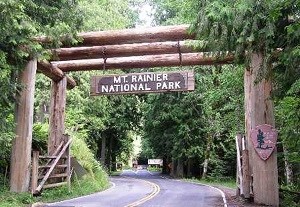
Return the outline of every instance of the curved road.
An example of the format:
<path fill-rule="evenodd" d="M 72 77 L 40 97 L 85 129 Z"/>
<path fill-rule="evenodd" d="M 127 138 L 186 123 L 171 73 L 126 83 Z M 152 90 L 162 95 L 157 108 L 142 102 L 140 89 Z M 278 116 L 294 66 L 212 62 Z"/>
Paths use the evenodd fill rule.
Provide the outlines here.
<path fill-rule="evenodd" d="M 185 182 L 173 179 L 169 179 L 162 177 L 158 174 L 153 174 L 146 170 L 139 170 L 135 172 L 130 170 L 126 170 L 118 177 L 113 177 L 109 180 L 113 183 L 112 187 L 105 191 L 86 196 L 47 205 L 53 207 L 132 207 L 136 206 L 147 207 L 225 207 L 221 192 L 216 189 L 206 186 Z"/>

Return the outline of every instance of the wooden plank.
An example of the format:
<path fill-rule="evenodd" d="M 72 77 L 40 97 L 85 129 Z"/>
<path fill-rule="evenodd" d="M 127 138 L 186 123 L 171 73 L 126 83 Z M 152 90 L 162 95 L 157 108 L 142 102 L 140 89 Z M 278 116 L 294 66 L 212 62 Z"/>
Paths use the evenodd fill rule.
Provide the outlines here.
<path fill-rule="evenodd" d="M 58 157 L 56 156 L 39 156 L 40 159 L 55 159 Z M 67 159 L 67 157 L 66 156 L 62 156 L 61 159 Z"/>
<path fill-rule="evenodd" d="M 69 89 L 73 89 L 76 85 L 76 83 L 74 79 L 68 76 L 67 77 L 63 71 L 62 71 L 57 67 L 53 66 L 47 61 L 39 61 L 38 64 L 37 70 L 45 75 L 54 81 L 57 82 L 59 81 L 66 76 L 67 78 L 67 88 Z"/>
<path fill-rule="evenodd" d="M 56 183 L 44 185 L 44 187 L 42 188 L 46 189 L 55 187 L 59 187 L 65 185 L 67 185 L 67 182 L 59 182 L 61 183 Z"/>
<path fill-rule="evenodd" d="M 193 42 L 194 44 L 200 41 L 193 40 L 193 41 L 168 42 L 163 42 L 143 43 L 133 44 L 111 45 L 97 46 L 87 47 L 83 47 L 61 48 L 52 50 L 53 55 L 52 56 L 52 60 L 72 60 L 85 59 L 102 58 L 121 57 L 136 56 L 164 54 L 172 54 L 184 53 L 191 53 L 196 51 L 192 46 Z"/>
<path fill-rule="evenodd" d="M 68 174 L 66 173 L 61 173 L 59 174 L 54 174 L 49 176 L 49 180 L 51 178 L 64 178 L 68 176 Z M 39 176 L 38 179 L 42 179 L 46 176 Z"/>
<path fill-rule="evenodd" d="M 63 140 L 63 135 L 65 132 L 65 122 L 64 124 L 65 116 L 66 94 L 66 77 L 63 78 L 63 79 L 58 82 L 52 81 L 51 92 L 50 110 L 49 127 L 48 148 L 48 155 L 53 155 L 53 154 L 56 150 L 56 149 Z"/>
<path fill-rule="evenodd" d="M 188 39 L 194 39 L 196 34 L 189 34 L 188 29 L 189 31 L 189 25 L 177 25 L 175 26 L 164 26 L 148 28 L 139 28 L 118 30 L 114 30 L 93 32 L 89 32 L 79 33 L 78 36 L 82 41 L 77 45 L 87 46 L 106 45 L 125 44 L 145 42 L 153 42 L 174 41 L 178 41 Z M 37 41 L 41 43 L 50 43 L 51 39 L 45 36 L 33 38 Z M 66 37 L 62 37 L 61 39 L 63 43 L 65 39 L 69 39 Z"/>
<path fill-rule="evenodd" d="M 42 165 L 44 166 L 39 166 L 39 169 L 51 168 L 52 165 Z M 56 168 L 67 168 L 67 165 L 65 164 L 59 164 L 61 165 L 56 165 Z"/>
<path fill-rule="evenodd" d="M 67 148 L 70 144 L 71 142 L 71 138 L 62 149 L 62 150 L 59 154 L 57 158 L 56 158 L 48 171 L 40 183 L 36 190 L 38 192 L 40 192 L 48 178 L 56 166 L 57 163 L 59 162 L 60 158 L 65 152 Z"/>
<path fill-rule="evenodd" d="M 35 191 L 37 187 L 38 181 L 38 166 L 39 152 L 37 151 L 33 151 L 32 167 L 31 184 L 31 190 L 32 194 L 35 194 Z"/>
<path fill-rule="evenodd" d="M 71 190 L 71 157 L 70 155 L 71 151 L 70 153 L 71 146 L 71 142 L 66 151 L 67 160 L 66 161 L 67 167 L 66 172 L 67 176 L 66 180 L 68 187 L 69 193 Z"/>
<path fill-rule="evenodd" d="M 209 53 L 182 53 L 182 59 L 181 63 L 178 54 L 152 55 L 138 56 L 127 57 L 113 58 L 107 58 L 105 65 L 105 69 L 123 69 L 140 68 L 163 67 L 176 66 L 207 65 L 230 64 L 234 61 L 234 56 L 229 54 L 222 57 L 218 57 L 214 56 Z M 59 68 L 64 72 L 73 71 L 103 70 L 104 63 L 104 59 L 88 59 L 84 60 L 57 61 L 52 61 L 51 63 Z"/>
<path fill-rule="evenodd" d="M 195 75 L 193 71 L 174 71 L 170 72 L 161 72 L 133 73 L 113 75 L 103 76 L 93 76 L 90 84 L 96 84 L 91 86 L 91 95 L 97 95 L 120 94 L 146 93 L 156 93 L 174 91 L 189 91 L 194 89 L 194 82 L 192 82 L 187 80 Z"/>
<path fill-rule="evenodd" d="M 31 153 L 32 135 L 33 117 L 34 101 L 35 81 L 37 66 L 37 60 L 33 59 L 27 63 L 25 69 L 21 72 L 18 80 L 20 84 L 24 86 L 24 87 L 17 97 L 15 118 L 16 122 L 16 135 L 13 141 L 12 151 L 11 155 L 10 178 L 10 191 L 15 192 L 26 192 L 29 190 L 31 161 Z"/>
<path fill-rule="evenodd" d="M 269 159 L 265 161 L 259 158 L 251 141 L 250 131 L 257 126 L 263 124 L 268 124 L 272 126 L 275 126 L 273 107 L 271 96 L 272 86 L 270 80 L 263 79 L 257 83 L 258 78 L 261 65 L 263 65 L 263 58 L 262 54 L 252 54 L 250 65 L 250 68 L 246 69 L 244 78 L 245 82 L 245 114 L 247 142 L 249 153 L 249 160 L 250 172 L 253 176 L 253 186 L 254 202 L 274 206 L 279 206 L 278 178 L 277 157 L 276 148 Z"/>

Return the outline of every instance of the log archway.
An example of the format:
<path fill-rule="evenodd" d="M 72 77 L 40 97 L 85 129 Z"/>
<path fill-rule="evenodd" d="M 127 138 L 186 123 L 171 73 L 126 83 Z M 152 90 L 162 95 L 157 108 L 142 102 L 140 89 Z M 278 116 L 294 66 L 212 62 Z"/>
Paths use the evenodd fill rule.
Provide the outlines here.
<path fill-rule="evenodd" d="M 35 68 L 37 64 L 37 70 L 52 79 L 52 91 L 51 104 L 52 108 L 50 117 L 49 152 L 53 151 L 57 147 L 55 143 L 60 143 L 61 136 L 64 131 L 65 92 L 66 88 L 75 88 L 76 82 L 70 77 L 68 77 L 67 72 L 72 71 L 81 71 L 111 69 L 148 68 L 152 67 L 173 66 L 181 66 L 227 64 L 231 64 L 234 60 L 234 55 L 225 53 L 221 56 L 217 57 L 213 54 L 208 52 L 200 52 L 193 48 L 189 42 L 195 40 L 195 34 L 189 33 L 189 25 L 180 25 L 176 26 L 167 26 L 144 29 L 131 29 L 82 33 L 77 35 L 81 41 L 76 47 L 63 47 L 52 50 L 52 58 L 48 61 L 40 61 L 32 60 L 23 73 L 23 77 L 30 76 L 33 78 L 21 79 L 22 83 L 27 86 L 34 85 Z M 250 141 L 249 133 L 257 124 L 269 124 L 274 125 L 274 118 L 271 99 L 269 97 L 271 89 L 271 83 L 267 80 L 254 84 L 261 62 L 262 58 L 261 54 L 253 54 L 251 61 L 250 68 L 245 69 L 245 113 L 247 141 L 250 155 L 250 170 L 253 177 L 254 191 L 254 200 L 259 203 L 276 206 L 279 206 L 278 189 L 277 160 L 277 153 L 273 153 L 267 161 L 260 160 L 254 150 Z M 17 111 L 17 132 L 16 141 L 20 147 L 13 149 L 16 156 L 12 159 L 23 160 L 26 153 L 25 164 L 18 167 L 18 171 L 12 170 L 11 190 L 18 192 L 24 191 L 28 189 L 29 174 L 27 173 L 29 166 L 32 134 L 26 130 L 32 128 L 32 115 L 33 107 L 27 107 Z M 34 87 L 28 87 L 20 96 L 20 101 L 17 105 L 21 106 L 27 103 L 33 106 L 33 91 Z M 52 40 L 46 37 L 39 37 L 34 39 L 42 43 L 47 43 Z M 26 128 L 23 121 L 29 114 L 30 116 L 26 123 Z M 28 96 L 30 100 L 21 98 L 24 96 Z M 12 169 L 16 168 L 17 163 L 12 165 Z M 22 148 L 22 154 L 16 151 Z M 245 193 L 251 190 L 246 188 Z"/>

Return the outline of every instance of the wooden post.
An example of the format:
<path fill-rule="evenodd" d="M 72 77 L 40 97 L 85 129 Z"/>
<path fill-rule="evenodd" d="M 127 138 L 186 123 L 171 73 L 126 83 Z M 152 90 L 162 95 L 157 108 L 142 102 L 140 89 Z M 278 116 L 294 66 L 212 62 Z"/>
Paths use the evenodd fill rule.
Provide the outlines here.
<path fill-rule="evenodd" d="M 50 112 L 49 136 L 48 141 L 48 154 L 51 155 L 55 152 L 56 149 L 63 140 L 63 135 L 65 131 L 65 127 L 64 123 L 65 117 L 66 93 L 67 87 L 67 78 L 65 77 L 58 81 L 59 82 L 52 81 L 51 95 Z"/>
<path fill-rule="evenodd" d="M 11 156 L 10 179 L 10 191 L 15 192 L 25 192 L 29 190 L 31 159 L 32 135 L 33 115 L 34 101 L 35 79 L 37 67 L 37 59 L 32 59 L 34 60 L 29 61 L 25 68 L 21 73 L 19 77 L 19 81 L 24 87 L 20 93 L 17 98 L 15 120 L 16 118 L 16 136 L 13 142 Z"/>
<path fill-rule="evenodd" d="M 237 193 L 238 191 L 237 196 L 239 196 L 243 194 L 243 185 L 242 187 L 243 183 L 242 171 L 241 154 L 241 134 L 237 134 L 236 137 L 236 142 L 237 158 L 237 189 L 238 187 L 237 191 Z"/>
<path fill-rule="evenodd" d="M 242 151 L 242 187 L 243 195 L 245 199 L 249 199 L 250 197 L 250 190 L 251 178 L 249 170 L 249 156 L 248 149 L 247 151 L 246 149 Z"/>
<path fill-rule="evenodd" d="M 66 151 L 67 161 L 66 159 L 67 169 L 67 182 L 69 193 L 71 189 L 71 157 L 70 155 L 71 143 L 70 143 Z M 68 136 L 67 135 L 68 139 L 67 141 L 69 141 L 70 137 Z"/>
<path fill-rule="evenodd" d="M 32 194 L 35 194 L 35 190 L 37 189 L 38 183 L 38 165 L 39 155 L 39 151 L 33 151 L 32 167 L 31 184 L 31 190 Z"/>
<path fill-rule="evenodd" d="M 276 148 L 268 160 L 264 161 L 258 156 L 251 141 L 250 131 L 258 125 L 263 124 L 268 124 L 275 127 L 275 123 L 273 111 L 273 104 L 270 96 L 271 90 L 271 81 L 264 79 L 260 80 L 259 73 L 260 68 L 263 63 L 263 58 L 262 54 L 252 54 L 250 68 L 245 71 L 244 82 L 245 80 L 245 119 L 247 140 L 247 144 L 249 152 L 249 162 L 250 172 L 253 176 L 253 184 L 254 202 L 264 204 L 266 205 L 279 206 L 278 178 L 277 159 L 277 155 Z"/>

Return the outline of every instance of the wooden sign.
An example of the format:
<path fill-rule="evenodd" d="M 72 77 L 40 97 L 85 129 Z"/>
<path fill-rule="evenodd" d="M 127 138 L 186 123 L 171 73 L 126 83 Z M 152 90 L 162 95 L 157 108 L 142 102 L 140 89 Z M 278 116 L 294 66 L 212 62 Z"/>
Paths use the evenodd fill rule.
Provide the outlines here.
<path fill-rule="evenodd" d="M 266 124 L 262 125 L 260 125 L 255 127 L 255 129 L 251 130 L 251 139 L 254 146 L 255 150 L 259 156 L 262 160 L 267 160 L 270 156 L 274 150 L 276 146 L 278 134 L 276 130 L 271 126 Z"/>
<path fill-rule="evenodd" d="M 124 74 L 119 75 L 99 76 L 93 76 L 91 79 L 91 95 L 95 96 L 96 95 L 121 94 L 156 93 L 172 91 L 193 91 L 195 87 L 194 72 L 192 71 L 180 71 L 174 72 L 138 73 Z"/>

